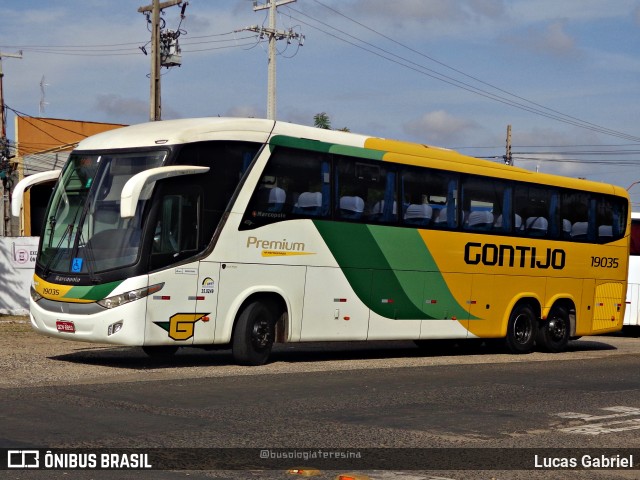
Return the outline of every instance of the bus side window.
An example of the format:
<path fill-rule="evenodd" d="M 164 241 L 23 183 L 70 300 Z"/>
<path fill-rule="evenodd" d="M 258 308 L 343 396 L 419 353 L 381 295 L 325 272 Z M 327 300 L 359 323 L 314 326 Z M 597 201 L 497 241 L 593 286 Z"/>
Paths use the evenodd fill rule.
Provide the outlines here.
<path fill-rule="evenodd" d="M 400 179 L 402 202 L 402 223 L 409 226 L 448 228 L 455 228 L 457 221 L 457 208 L 456 204 L 457 192 L 457 175 L 453 173 L 430 169 L 405 167 L 402 172 Z"/>
<path fill-rule="evenodd" d="M 457 175 L 442 172 L 433 179 L 439 178 L 442 184 L 436 191 L 443 191 L 444 197 L 437 195 L 434 197 L 443 199 L 442 206 L 438 209 L 437 216 L 434 212 L 434 218 L 433 225 L 440 228 L 456 228 L 465 221 L 465 211 L 458 211 L 460 207 L 458 201 L 458 182 Z"/>
<path fill-rule="evenodd" d="M 522 235 L 537 238 L 545 238 L 551 236 L 557 227 L 554 223 L 556 216 L 552 205 L 553 201 L 554 190 L 545 187 L 526 184 L 518 184 L 515 189 L 514 202 L 514 210 L 521 217 L 523 222 L 522 229 Z"/>
<path fill-rule="evenodd" d="M 178 195 L 174 194 L 163 197 L 161 211 L 157 221 L 154 233 L 153 253 L 168 254 L 178 254 L 182 252 L 195 250 L 197 246 L 198 228 L 197 214 L 198 210 L 198 196 L 193 194 Z"/>
<path fill-rule="evenodd" d="M 202 195 L 199 188 L 192 185 L 170 185 L 161 195 L 152 232 L 151 256 L 149 260 L 151 269 L 167 266 L 193 255 L 199 250 L 199 238 L 202 234 L 200 223 L 201 219 Z M 191 191 L 184 192 L 185 188 Z"/>
<path fill-rule="evenodd" d="M 330 174 L 331 166 L 328 154 L 311 151 L 282 147 L 278 147 L 273 152 L 253 193 L 243 217 L 240 229 L 249 229 L 293 218 L 324 218 L 329 215 L 331 195 Z"/>
<path fill-rule="evenodd" d="M 562 238 L 582 242 L 588 241 L 589 233 L 589 194 L 572 191 L 562 191 L 560 197 L 560 212 L 559 216 L 562 221 Z"/>
<path fill-rule="evenodd" d="M 626 205 L 614 197 L 602 196 L 598 196 L 596 200 L 597 202 L 596 213 L 597 239 L 598 243 L 604 243 L 621 238 L 624 234 L 626 223 Z"/>
<path fill-rule="evenodd" d="M 398 212 L 396 193 L 396 178 L 395 167 L 391 165 L 383 165 L 378 162 L 370 163 L 362 159 L 337 155 L 335 157 L 336 171 L 334 188 L 336 197 L 335 218 L 354 221 L 366 221 L 378 223 L 393 223 L 397 220 Z"/>
<path fill-rule="evenodd" d="M 471 231 L 496 231 L 507 232 L 511 230 L 510 191 L 506 182 L 494 179 L 467 176 L 462 179 L 462 205 L 465 216 L 464 229 Z"/>

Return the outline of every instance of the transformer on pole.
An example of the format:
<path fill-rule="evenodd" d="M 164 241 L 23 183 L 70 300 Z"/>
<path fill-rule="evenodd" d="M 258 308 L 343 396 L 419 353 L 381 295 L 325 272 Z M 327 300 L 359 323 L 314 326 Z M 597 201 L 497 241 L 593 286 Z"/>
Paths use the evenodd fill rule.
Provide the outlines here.
<path fill-rule="evenodd" d="M 158 0 L 153 0 L 153 4 L 138 8 L 138 12 L 150 15 L 151 31 L 152 35 L 151 42 L 151 73 L 150 78 L 151 82 L 150 89 L 150 120 L 153 121 L 161 120 L 161 93 L 160 70 L 162 65 L 161 60 L 162 55 L 161 50 L 160 14 L 163 9 L 173 6 L 181 4 L 183 0 L 169 0 L 162 2 Z M 176 46 L 177 44 L 177 36 L 176 38 Z"/>

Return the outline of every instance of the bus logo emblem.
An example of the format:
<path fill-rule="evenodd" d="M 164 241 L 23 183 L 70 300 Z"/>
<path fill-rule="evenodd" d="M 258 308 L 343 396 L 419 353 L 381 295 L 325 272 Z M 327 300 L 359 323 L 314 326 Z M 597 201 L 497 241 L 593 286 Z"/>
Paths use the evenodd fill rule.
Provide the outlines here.
<path fill-rule="evenodd" d="M 187 340 L 193 337 L 196 323 L 209 313 L 177 313 L 170 317 L 169 322 L 154 322 L 169 333 L 169 337 L 174 340 L 179 341 Z"/>

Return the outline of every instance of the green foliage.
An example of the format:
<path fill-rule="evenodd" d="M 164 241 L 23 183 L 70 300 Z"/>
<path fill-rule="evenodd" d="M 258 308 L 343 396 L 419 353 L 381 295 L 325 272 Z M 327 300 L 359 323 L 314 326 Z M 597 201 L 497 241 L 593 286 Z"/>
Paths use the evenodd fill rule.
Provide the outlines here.
<path fill-rule="evenodd" d="M 317 128 L 326 129 L 330 130 L 331 129 L 331 125 L 329 117 L 325 112 L 322 112 L 315 115 L 314 116 L 314 126 Z"/>
<path fill-rule="evenodd" d="M 322 112 L 314 115 L 314 127 L 318 128 L 331 130 L 331 122 L 329 117 L 326 112 Z M 350 129 L 347 127 L 343 127 L 336 130 L 346 132 L 350 132 Z"/>

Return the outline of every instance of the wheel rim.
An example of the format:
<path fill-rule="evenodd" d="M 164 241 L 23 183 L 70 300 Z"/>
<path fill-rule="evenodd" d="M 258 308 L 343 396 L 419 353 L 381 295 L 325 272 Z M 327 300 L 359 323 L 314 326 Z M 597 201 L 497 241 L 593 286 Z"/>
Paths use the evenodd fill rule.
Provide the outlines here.
<path fill-rule="evenodd" d="M 513 334 L 515 341 L 519 344 L 526 344 L 531 337 L 532 333 L 532 326 L 528 316 L 524 314 L 519 314 L 515 319 L 513 323 Z"/>
<path fill-rule="evenodd" d="M 260 319 L 255 322 L 253 326 L 251 337 L 252 342 L 255 347 L 259 349 L 263 349 L 268 347 L 270 343 L 271 331 L 270 324 L 268 320 L 264 319 Z"/>
<path fill-rule="evenodd" d="M 566 324 L 562 319 L 558 318 L 552 318 L 548 323 L 548 327 L 547 327 L 549 335 L 553 341 L 561 341 L 565 337 L 566 333 Z"/>

